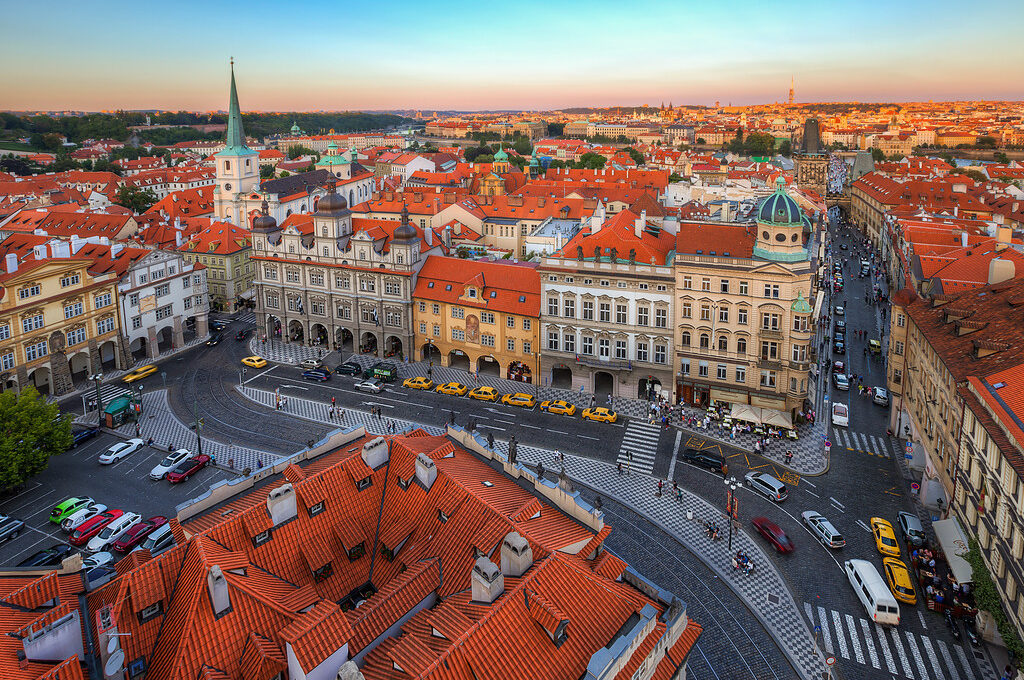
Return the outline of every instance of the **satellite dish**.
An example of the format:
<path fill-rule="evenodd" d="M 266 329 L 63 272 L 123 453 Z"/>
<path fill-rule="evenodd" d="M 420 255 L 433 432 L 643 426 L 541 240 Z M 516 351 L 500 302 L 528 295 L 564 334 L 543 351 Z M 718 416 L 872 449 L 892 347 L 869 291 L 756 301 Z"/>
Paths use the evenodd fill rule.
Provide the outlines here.
<path fill-rule="evenodd" d="M 107 653 L 112 654 L 118 649 L 119 645 L 119 639 L 115 636 L 111 636 L 107 642 Z"/>
<path fill-rule="evenodd" d="M 116 676 L 119 672 L 123 670 L 125 654 L 122 649 L 118 649 L 109 656 L 104 668 L 105 675 L 110 676 Z"/>

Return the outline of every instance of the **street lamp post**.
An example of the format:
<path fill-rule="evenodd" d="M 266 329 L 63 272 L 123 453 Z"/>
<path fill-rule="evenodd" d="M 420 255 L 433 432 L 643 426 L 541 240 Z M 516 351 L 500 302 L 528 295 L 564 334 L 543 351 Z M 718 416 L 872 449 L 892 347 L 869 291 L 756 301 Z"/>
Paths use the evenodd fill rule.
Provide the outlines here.
<path fill-rule="evenodd" d="M 723 480 L 727 489 L 726 494 L 726 513 L 729 524 L 729 542 L 728 547 L 731 555 L 734 524 L 734 522 L 738 516 L 738 499 L 735 493 L 738 487 L 736 477 L 731 477 Z"/>
<path fill-rule="evenodd" d="M 96 400 L 98 424 L 100 420 L 102 416 L 103 407 L 100 389 L 103 377 L 103 373 L 97 373 L 89 376 L 89 380 L 93 381 L 95 384 Z"/>

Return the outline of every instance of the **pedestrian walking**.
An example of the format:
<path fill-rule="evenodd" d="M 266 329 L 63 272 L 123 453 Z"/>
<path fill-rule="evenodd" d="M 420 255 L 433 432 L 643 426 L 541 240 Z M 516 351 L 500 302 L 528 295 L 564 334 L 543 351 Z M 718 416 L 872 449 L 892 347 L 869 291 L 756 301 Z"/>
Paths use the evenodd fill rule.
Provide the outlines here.
<path fill-rule="evenodd" d="M 728 465 L 727 463 L 723 463 L 722 467 L 722 471 L 723 479 L 726 479 L 728 475 Z"/>
<path fill-rule="evenodd" d="M 620 460 L 617 464 L 617 472 L 620 477 L 623 473 L 623 465 L 621 461 Z"/>
<path fill-rule="evenodd" d="M 662 496 L 663 488 L 663 482 L 660 478 L 657 483 L 657 490 L 656 494 L 657 498 Z"/>
<path fill-rule="evenodd" d="M 329 419 L 332 420 L 334 419 L 334 408 L 335 407 L 331 406 L 328 411 Z"/>
<path fill-rule="evenodd" d="M 628 462 L 632 463 L 633 459 L 633 455 L 631 451 L 627 449 L 626 453 Z"/>
<path fill-rule="evenodd" d="M 335 406 L 336 404 L 336 397 L 334 396 L 331 397 L 331 402 L 332 406 Z"/>
<path fill-rule="evenodd" d="M 791 463 L 793 457 L 793 453 L 792 450 L 788 450 L 785 456 L 785 461 L 787 465 Z"/>

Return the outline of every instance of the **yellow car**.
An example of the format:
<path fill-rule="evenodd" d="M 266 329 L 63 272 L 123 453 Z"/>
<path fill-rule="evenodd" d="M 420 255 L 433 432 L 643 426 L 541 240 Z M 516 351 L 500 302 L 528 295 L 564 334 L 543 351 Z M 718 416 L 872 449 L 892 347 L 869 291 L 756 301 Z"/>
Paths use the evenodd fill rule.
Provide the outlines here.
<path fill-rule="evenodd" d="M 534 407 L 536 400 L 534 396 L 523 393 L 516 393 L 512 394 L 506 394 L 501 397 L 501 403 L 514 406 L 530 408 Z"/>
<path fill-rule="evenodd" d="M 458 396 L 465 396 L 468 391 L 468 387 L 458 382 L 450 382 L 438 386 L 435 390 L 439 393 Z"/>
<path fill-rule="evenodd" d="M 423 376 L 403 380 L 403 387 L 414 389 L 424 389 L 429 390 L 434 387 L 433 381 Z"/>
<path fill-rule="evenodd" d="M 155 365 L 148 365 L 133 370 L 123 376 L 122 380 L 126 383 L 131 383 L 144 378 L 158 371 L 158 367 Z"/>
<path fill-rule="evenodd" d="M 540 410 L 556 414 L 574 415 L 576 411 L 576 406 L 563 400 L 554 400 L 552 401 L 545 401 L 540 404 Z"/>
<path fill-rule="evenodd" d="M 870 523 L 877 549 L 883 556 L 900 557 L 900 548 L 898 543 L 891 523 L 879 517 L 871 517 Z"/>
<path fill-rule="evenodd" d="M 254 368 L 261 368 L 266 366 L 268 362 L 264 358 L 257 356 L 250 356 L 242 359 L 241 362 L 243 365 Z"/>
<path fill-rule="evenodd" d="M 499 393 L 495 388 L 488 386 L 478 386 L 468 393 L 469 397 L 474 399 L 495 402 L 499 397 Z"/>
<path fill-rule="evenodd" d="M 582 418 L 585 419 L 597 422 L 615 423 L 617 420 L 617 413 L 604 407 L 586 408 L 582 413 Z"/>
<path fill-rule="evenodd" d="M 917 599 L 909 570 L 904 562 L 894 557 L 887 557 L 882 560 L 886 579 L 893 596 L 900 601 L 912 605 L 916 604 Z"/>

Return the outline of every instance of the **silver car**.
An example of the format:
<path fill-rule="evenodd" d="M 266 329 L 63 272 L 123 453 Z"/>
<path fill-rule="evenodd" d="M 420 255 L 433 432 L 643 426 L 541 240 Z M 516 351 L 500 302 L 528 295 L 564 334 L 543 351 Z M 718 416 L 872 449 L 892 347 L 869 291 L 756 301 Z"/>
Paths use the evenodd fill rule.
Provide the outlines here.
<path fill-rule="evenodd" d="M 898 524 L 904 537 L 908 544 L 918 547 L 924 544 L 926 536 L 920 519 L 915 515 L 905 511 L 900 511 L 897 516 Z"/>
<path fill-rule="evenodd" d="M 816 511 L 809 510 L 801 513 L 803 521 L 808 528 L 823 545 L 832 548 L 838 548 L 843 547 L 846 543 L 844 538 L 829 520 Z"/>
<path fill-rule="evenodd" d="M 375 378 L 364 380 L 355 384 L 355 390 L 362 391 L 373 393 L 381 393 L 384 389 L 384 383 L 382 380 Z"/>
<path fill-rule="evenodd" d="M 0 514 L 0 541 L 16 538 L 19 534 L 24 526 L 24 522 L 6 515 Z"/>

